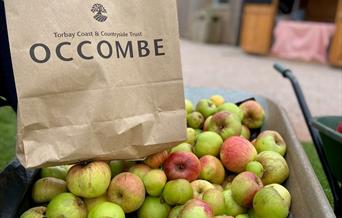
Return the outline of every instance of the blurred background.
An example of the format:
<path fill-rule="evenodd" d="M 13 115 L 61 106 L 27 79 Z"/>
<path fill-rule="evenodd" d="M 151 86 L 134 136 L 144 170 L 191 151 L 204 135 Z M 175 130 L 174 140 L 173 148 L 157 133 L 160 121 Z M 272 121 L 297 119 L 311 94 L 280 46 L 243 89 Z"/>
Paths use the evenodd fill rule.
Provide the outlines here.
<path fill-rule="evenodd" d="M 185 86 L 192 87 L 210 87 L 248 91 L 268 97 L 285 108 L 301 141 L 311 141 L 310 137 L 290 83 L 279 74 L 272 69 L 273 62 L 279 62 L 291 69 L 297 77 L 302 87 L 310 108 L 314 116 L 323 115 L 342 115 L 342 0 L 336 0 L 212 0 L 178 0 L 178 13 L 180 30 L 182 63 Z"/>

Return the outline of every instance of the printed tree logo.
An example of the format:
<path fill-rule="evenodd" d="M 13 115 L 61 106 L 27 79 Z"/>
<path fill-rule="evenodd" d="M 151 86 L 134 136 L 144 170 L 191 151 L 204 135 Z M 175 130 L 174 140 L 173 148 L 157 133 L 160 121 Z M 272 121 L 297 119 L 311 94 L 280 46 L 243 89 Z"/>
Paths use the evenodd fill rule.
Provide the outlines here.
<path fill-rule="evenodd" d="M 104 22 L 107 18 L 108 17 L 102 14 L 103 13 L 107 13 L 107 12 L 103 5 L 101 4 L 94 4 L 92 7 L 91 12 L 96 13 L 94 16 L 94 20 L 95 19 L 100 22 Z"/>

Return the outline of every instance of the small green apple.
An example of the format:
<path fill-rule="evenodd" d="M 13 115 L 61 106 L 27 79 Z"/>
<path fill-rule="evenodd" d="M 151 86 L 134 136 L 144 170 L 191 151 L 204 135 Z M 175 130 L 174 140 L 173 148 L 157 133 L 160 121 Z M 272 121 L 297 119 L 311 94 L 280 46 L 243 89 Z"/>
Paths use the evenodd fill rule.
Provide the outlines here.
<path fill-rule="evenodd" d="M 188 127 L 187 130 L 187 140 L 184 142 L 192 145 L 196 144 L 195 143 L 196 139 L 196 133 L 195 129 L 191 128 Z"/>
<path fill-rule="evenodd" d="M 251 133 L 248 127 L 244 125 L 242 125 L 241 133 L 240 136 L 241 136 L 248 140 L 250 139 Z"/>
<path fill-rule="evenodd" d="M 168 218 L 168 215 L 171 209 L 171 207 L 160 198 L 158 197 L 152 197 L 148 196 L 145 200 L 142 206 L 139 208 L 138 213 L 138 218 Z"/>
<path fill-rule="evenodd" d="M 202 128 L 204 121 L 205 118 L 203 116 L 200 112 L 194 111 L 187 115 L 187 121 L 188 127 L 190 127 L 196 129 Z"/>
<path fill-rule="evenodd" d="M 241 109 L 235 104 L 230 102 L 226 102 L 228 103 L 225 103 L 221 105 L 217 108 L 217 112 L 225 111 L 228 112 L 235 114 L 240 120 L 241 122 L 243 119 L 243 113 Z"/>
<path fill-rule="evenodd" d="M 163 170 L 158 169 L 154 169 L 150 171 L 144 176 L 143 180 L 144 186 L 145 184 L 146 191 L 150 196 L 154 196 L 155 197 L 160 196 L 166 183 L 167 179 L 167 178 Z"/>
<path fill-rule="evenodd" d="M 220 135 L 215 132 L 207 131 L 208 132 L 203 132 L 198 135 L 195 146 L 194 147 L 194 152 L 199 158 L 205 155 L 219 156 L 218 155 L 223 141 Z"/>
<path fill-rule="evenodd" d="M 286 147 L 287 147 L 285 142 L 281 135 L 277 132 L 276 131 L 266 130 L 259 134 L 257 138 L 256 137 L 255 147 L 258 152 L 259 153 L 263 151 L 273 151 L 277 152 L 281 155 L 284 156 L 286 152 Z"/>
<path fill-rule="evenodd" d="M 86 218 L 87 216 L 87 210 L 85 205 L 83 201 L 82 200 L 71 193 L 61 193 L 53 198 L 49 203 L 46 210 L 46 217 L 53 218 L 61 217 L 76 218 Z"/>
<path fill-rule="evenodd" d="M 101 218 L 105 217 L 116 218 L 125 218 L 125 214 L 122 208 L 118 205 L 111 202 L 103 202 L 101 203 L 100 203 L 90 210 L 88 215 L 87 218 Z"/>
<path fill-rule="evenodd" d="M 21 218 L 43 218 L 47 216 L 45 216 L 46 208 L 47 207 L 41 206 L 37 207 L 31 208 L 23 213 L 20 217 Z"/>
<path fill-rule="evenodd" d="M 88 211 L 89 211 L 94 207 L 100 203 L 108 201 L 107 200 L 106 194 L 103 195 L 99 196 L 100 197 L 90 198 L 85 198 L 83 199 L 86 205 Z"/>
<path fill-rule="evenodd" d="M 140 177 L 140 178 L 142 181 L 144 177 L 151 169 L 148 165 L 140 163 L 141 164 L 137 164 L 130 167 L 128 171 Z"/>
<path fill-rule="evenodd" d="M 178 218 L 178 216 L 184 205 L 179 205 L 174 207 L 170 210 L 168 218 Z"/>
<path fill-rule="evenodd" d="M 179 144 L 171 149 L 170 153 L 176 152 L 177 151 L 185 151 L 192 152 L 192 147 L 194 147 L 190 144 L 185 142 L 180 144 Z"/>
<path fill-rule="evenodd" d="M 204 117 L 205 118 L 209 117 L 209 116 L 214 114 L 216 111 L 216 106 L 212 100 L 208 99 L 202 99 L 197 103 L 196 107 L 196 111 L 200 112 Z"/>
<path fill-rule="evenodd" d="M 271 187 L 275 189 L 281 196 L 282 198 L 285 202 L 288 207 L 290 207 L 291 203 L 291 196 L 288 190 L 283 186 L 279 184 L 275 183 L 267 185 L 264 187 Z"/>
<path fill-rule="evenodd" d="M 208 130 L 211 131 L 218 133 L 222 138 L 224 140 L 232 136 L 240 136 L 242 127 L 241 122 L 238 117 L 234 114 L 229 112 L 223 111 L 214 114 L 210 120 L 208 126 Z"/>
<path fill-rule="evenodd" d="M 185 109 L 187 113 L 188 114 L 192 112 L 193 110 L 193 105 L 191 101 L 187 99 L 185 99 Z"/>
<path fill-rule="evenodd" d="M 191 185 L 188 180 L 182 179 L 174 179 L 176 180 L 171 180 L 167 182 L 165 186 L 162 194 L 163 198 L 166 202 L 166 203 L 170 205 L 183 204 L 185 203 L 193 197 L 193 190 Z"/>
<path fill-rule="evenodd" d="M 122 160 L 113 160 L 109 163 L 111 170 L 111 178 L 112 178 L 118 174 L 122 172 L 123 172 L 124 168 L 124 161 Z"/>
<path fill-rule="evenodd" d="M 215 189 L 215 186 L 209 182 L 208 181 L 199 179 L 200 180 L 195 180 L 191 182 L 191 186 L 193 191 L 193 198 L 202 200 L 203 195 L 205 191 L 212 189 Z"/>
<path fill-rule="evenodd" d="M 259 128 L 261 127 L 263 123 L 265 118 L 265 114 L 264 110 L 261 105 L 257 102 L 253 100 L 248 100 L 239 105 L 239 107 L 243 113 L 243 118 L 242 123 L 248 127 L 249 128 L 254 129 Z"/>
<path fill-rule="evenodd" d="M 271 187 L 264 187 L 258 192 L 256 194 L 253 200 L 253 208 L 255 212 L 255 213 L 258 217 L 269 218 L 284 218 L 288 217 L 289 211 L 289 207 L 287 202 L 282 197 L 275 188 Z"/>
<path fill-rule="evenodd" d="M 68 171 L 71 167 L 70 165 L 62 165 L 60 166 L 44 167 L 40 170 L 40 174 L 42 178 L 47 177 L 52 177 L 60 179 L 65 180 L 67 175 Z"/>
<path fill-rule="evenodd" d="M 216 189 L 210 189 L 206 191 L 205 191 L 202 198 L 203 201 L 208 203 L 212 209 L 215 216 L 216 215 L 223 215 L 225 212 L 225 208 L 223 192 Z"/>
<path fill-rule="evenodd" d="M 261 179 L 264 185 L 275 183 L 281 184 L 288 178 L 289 174 L 289 169 L 285 159 L 279 153 L 272 151 L 263 151 L 257 155 L 256 160 L 262 164 L 264 169 L 264 173 Z"/>
<path fill-rule="evenodd" d="M 106 162 L 102 161 L 95 161 L 90 163 L 82 164 L 78 164 L 73 166 L 69 171 L 66 178 L 67 187 L 70 192 L 76 195 L 81 197 L 90 198 L 97 197 L 105 193 L 109 185 L 111 178 L 111 170 L 109 166 Z"/>
<path fill-rule="evenodd" d="M 32 198 L 34 202 L 38 203 L 42 203 L 50 201 L 52 198 L 61 193 L 66 192 L 67 188 L 66 187 L 66 183 L 64 180 L 55 178 L 53 177 L 45 177 L 36 181 L 33 186 L 32 193 Z"/>
<path fill-rule="evenodd" d="M 246 166 L 246 171 L 252 172 L 260 178 L 262 178 L 264 171 L 264 169 L 261 163 L 257 161 L 253 161 L 249 162 Z"/>
<path fill-rule="evenodd" d="M 227 215 L 234 216 L 245 213 L 246 211 L 246 209 L 238 204 L 239 203 L 236 203 L 232 196 L 232 192 L 231 189 L 226 189 L 228 190 L 224 190 L 223 193 L 225 205 L 225 214 Z"/>

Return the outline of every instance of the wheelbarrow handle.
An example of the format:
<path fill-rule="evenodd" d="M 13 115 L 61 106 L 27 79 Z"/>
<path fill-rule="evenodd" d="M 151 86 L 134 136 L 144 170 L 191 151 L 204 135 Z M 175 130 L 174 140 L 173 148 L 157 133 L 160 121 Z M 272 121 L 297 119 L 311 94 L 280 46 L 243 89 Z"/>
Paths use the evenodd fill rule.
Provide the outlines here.
<path fill-rule="evenodd" d="M 289 72 L 291 71 L 280 64 L 278 63 L 276 63 L 273 65 L 274 69 L 275 69 L 280 73 L 284 76 L 282 77 L 288 77 L 288 72 Z"/>

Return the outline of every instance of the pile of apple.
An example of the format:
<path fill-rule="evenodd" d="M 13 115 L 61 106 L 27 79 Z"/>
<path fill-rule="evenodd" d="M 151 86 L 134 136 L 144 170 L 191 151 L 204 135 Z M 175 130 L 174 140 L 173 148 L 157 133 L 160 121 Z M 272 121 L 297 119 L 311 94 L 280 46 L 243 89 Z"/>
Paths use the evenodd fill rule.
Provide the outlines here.
<path fill-rule="evenodd" d="M 208 99 L 203 99 L 198 102 L 193 112 L 193 105 L 189 100 L 185 101 L 188 128 L 186 141 L 170 149 L 151 155 L 143 161 L 132 161 L 116 160 L 108 162 L 100 161 L 81 163 L 71 166 L 63 166 L 49 167 L 41 169 L 41 178 L 33 184 L 32 197 L 37 206 L 22 214 L 20 218 L 36 218 L 40 217 L 57 218 L 61 217 L 70 218 L 96 218 L 100 217 L 115 218 L 133 217 L 144 218 L 282 218 L 288 217 L 291 201 L 291 196 L 287 189 L 281 185 L 289 176 L 289 169 L 284 158 L 286 151 L 286 145 L 280 134 L 275 131 L 269 130 L 263 131 L 254 139 L 250 142 L 250 132 L 261 127 L 266 116 L 262 107 L 257 101 L 251 100 L 246 101 L 239 105 L 233 103 L 225 102 L 222 96 L 215 95 Z"/>

